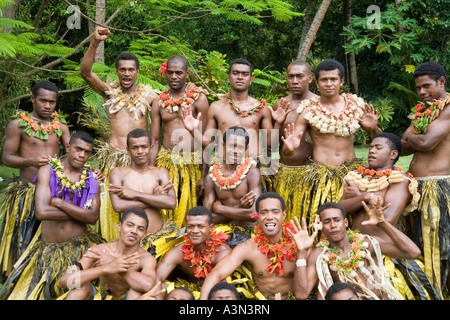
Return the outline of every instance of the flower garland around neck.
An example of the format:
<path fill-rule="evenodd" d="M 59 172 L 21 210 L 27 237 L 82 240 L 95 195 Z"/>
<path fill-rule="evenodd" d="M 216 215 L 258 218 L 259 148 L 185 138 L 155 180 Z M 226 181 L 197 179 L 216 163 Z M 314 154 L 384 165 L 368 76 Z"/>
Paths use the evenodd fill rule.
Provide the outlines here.
<path fill-rule="evenodd" d="M 360 166 L 357 170 L 349 172 L 345 177 L 344 181 L 348 181 L 356 185 L 360 191 L 369 192 L 375 192 L 386 189 L 391 183 L 398 183 L 404 181 L 404 177 L 402 174 L 402 168 L 398 166 L 394 166 L 389 169 L 381 170 L 383 169 L 373 169 L 369 167 Z M 414 177 L 409 172 L 407 175 L 410 179 Z"/>
<path fill-rule="evenodd" d="M 259 105 L 249 110 L 242 110 L 238 107 L 235 104 L 231 97 L 231 93 L 229 92 L 224 95 L 224 97 L 227 98 L 227 101 L 231 108 L 237 114 L 244 118 L 253 115 L 258 115 L 267 105 L 265 99 L 262 99 Z"/>
<path fill-rule="evenodd" d="M 51 158 L 49 162 L 51 166 L 55 171 L 58 178 L 59 182 L 63 189 L 66 188 L 72 193 L 75 193 L 76 190 L 83 190 L 86 186 L 85 181 L 89 178 L 89 174 L 87 170 L 89 170 L 90 166 L 88 164 L 84 166 L 82 172 L 78 181 L 72 182 L 64 173 L 64 169 L 62 166 L 61 161 L 56 158 Z"/>
<path fill-rule="evenodd" d="M 123 93 L 122 88 L 119 81 L 115 81 L 110 84 L 112 86 L 112 90 L 104 92 L 109 96 L 109 100 L 102 105 L 108 107 L 111 114 L 117 113 L 119 111 L 124 107 L 126 107 L 130 113 L 134 114 L 134 119 L 138 120 L 140 116 L 146 115 L 146 108 L 150 106 L 146 98 L 153 95 L 156 97 L 156 95 L 151 87 L 147 85 L 141 84 L 137 86 L 134 94 L 130 95 Z"/>
<path fill-rule="evenodd" d="M 210 168 L 210 176 L 214 182 L 216 186 L 223 190 L 228 190 L 235 189 L 242 181 L 246 176 L 248 172 L 252 167 L 256 166 L 256 161 L 252 158 L 244 158 L 241 162 L 237 167 L 234 173 L 229 177 L 225 178 L 221 170 L 221 165 L 217 163 L 212 165 Z"/>
<path fill-rule="evenodd" d="M 355 133 L 360 127 L 359 121 L 356 119 L 364 115 L 365 104 L 363 99 L 351 94 L 341 94 L 345 101 L 345 108 L 339 113 L 333 112 L 322 106 L 317 98 L 302 101 L 296 111 L 297 113 L 301 113 L 305 108 L 309 110 L 305 115 L 305 119 L 314 127 L 324 134 L 333 134 L 339 136 L 348 136 Z"/>
<path fill-rule="evenodd" d="M 183 235 L 183 237 L 186 241 L 186 243 L 182 245 L 181 251 L 184 253 L 184 260 L 189 261 L 192 269 L 193 267 L 194 276 L 197 278 L 205 278 L 209 273 L 212 269 L 212 259 L 213 255 L 219 251 L 218 247 L 224 244 L 229 237 L 223 232 L 219 230 L 215 230 L 211 232 L 211 240 L 204 242 L 209 248 L 197 251 L 187 235 Z"/>
<path fill-rule="evenodd" d="M 50 123 L 47 125 L 42 124 L 41 121 L 37 121 L 32 118 L 28 112 L 24 111 L 19 111 L 10 119 L 21 119 L 18 126 L 21 127 L 25 127 L 23 132 L 29 136 L 32 136 L 44 141 L 48 139 L 49 134 L 57 133 L 55 134 L 59 137 L 61 137 L 63 133 L 60 128 L 61 124 L 65 124 L 67 123 L 64 117 L 60 115 L 56 112 L 53 112 L 50 118 Z"/>
<path fill-rule="evenodd" d="M 296 259 L 297 248 L 295 244 L 292 240 L 292 238 L 287 229 L 294 230 L 290 222 L 285 222 L 282 227 L 282 231 L 283 235 L 280 243 L 274 244 L 270 244 L 268 237 L 265 235 L 260 226 L 256 226 L 255 229 L 256 236 L 254 237 L 254 241 L 256 242 L 258 250 L 265 255 L 265 257 L 270 259 L 270 263 L 265 269 L 271 273 L 275 272 L 277 275 L 282 276 L 284 272 L 284 263 L 286 258 L 290 261 L 295 261 Z"/>
<path fill-rule="evenodd" d="M 170 113 L 176 112 L 182 107 L 188 107 L 194 103 L 200 96 L 201 92 L 206 95 L 209 93 L 201 87 L 193 86 L 185 95 L 183 98 L 176 99 L 171 97 L 168 90 L 162 91 L 159 97 L 159 106 L 165 110 Z"/>
<path fill-rule="evenodd" d="M 348 274 L 354 272 L 357 268 L 361 266 L 362 260 L 367 257 L 367 253 L 363 250 L 368 248 L 368 244 L 364 242 L 364 236 L 357 232 L 359 230 L 355 230 L 347 229 L 348 238 L 350 243 L 351 249 L 349 253 L 348 258 L 339 257 L 340 251 L 336 248 L 329 248 L 329 241 L 325 238 L 321 238 L 317 246 L 321 246 L 324 250 L 328 250 L 328 252 L 324 258 L 329 264 L 330 269 L 337 272 L 339 271 Z"/>
<path fill-rule="evenodd" d="M 440 101 L 441 100 L 437 100 L 433 102 L 420 103 L 413 107 L 409 116 L 407 117 L 412 120 L 413 133 L 417 134 L 423 134 L 426 129 L 432 121 L 438 117 L 440 112 L 445 104 Z"/>

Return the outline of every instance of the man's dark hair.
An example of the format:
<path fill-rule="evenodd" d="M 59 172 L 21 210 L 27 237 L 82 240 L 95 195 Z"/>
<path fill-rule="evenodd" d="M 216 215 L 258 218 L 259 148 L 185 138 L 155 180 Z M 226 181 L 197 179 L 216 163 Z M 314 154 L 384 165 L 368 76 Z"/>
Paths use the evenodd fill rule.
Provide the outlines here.
<path fill-rule="evenodd" d="M 290 66 L 296 65 L 305 66 L 307 68 L 308 74 L 311 73 L 311 68 L 310 64 L 303 60 L 298 59 L 293 61 L 292 61 L 288 66 L 286 70 L 288 70 Z"/>
<path fill-rule="evenodd" d="M 332 300 L 333 296 L 343 290 L 347 289 L 351 290 L 354 295 L 358 297 L 357 291 L 356 291 L 354 287 L 347 283 L 343 282 L 337 282 L 335 283 L 334 283 L 329 287 L 325 296 L 325 300 Z"/>
<path fill-rule="evenodd" d="M 237 126 L 232 126 L 225 131 L 223 135 L 223 143 L 226 143 L 227 138 L 231 135 L 242 136 L 240 137 L 245 137 L 245 145 L 248 146 L 249 142 L 249 135 L 245 128 Z"/>
<path fill-rule="evenodd" d="M 240 296 L 239 293 L 234 285 L 229 283 L 225 281 L 220 281 L 222 282 L 219 282 L 215 285 L 213 287 L 210 291 L 208 295 L 208 300 L 211 300 L 213 297 L 214 293 L 220 290 L 228 290 L 232 291 L 234 295 L 235 295 L 237 300 L 240 300 Z"/>
<path fill-rule="evenodd" d="M 400 138 L 396 135 L 392 133 L 388 132 L 382 132 L 374 136 L 374 139 L 378 137 L 386 138 L 388 140 L 388 144 L 391 151 L 393 150 L 397 150 L 398 151 L 398 155 L 394 161 L 395 164 L 399 158 L 402 151 L 402 144 Z"/>
<path fill-rule="evenodd" d="M 339 203 L 331 202 L 327 202 L 319 206 L 317 213 L 317 215 L 320 215 L 325 210 L 333 208 L 334 209 L 338 209 L 340 210 L 343 217 L 343 218 L 347 218 L 347 215 L 345 209 Z"/>
<path fill-rule="evenodd" d="M 137 128 L 138 129 L 134 129 L 128 133 L 126 143 L 127 143 L 127 147 L 129 147 L 129 142 L 130 138 L 133 138 L 148 137 L 150 146 L 151 146 L 151 137 L 148 131 L 143 129 Z"/>
<path fill-rule="evenodd" d="M 264 192 L 256 199 L 255 204 L 255 208 L 258 213 L 259 211 L 260 202 L 262 201 L 262 200 L 271 198 L 278 199 L 280 202 L 282 211 L 285 211 L 285 201 L 278 193 L 274 192 Z"/>
<path fill-rule="evenodd" d="M 146 221 L 146 227 L 148 227 L 149 222 L 147 214 L 144 209 L 140 208 L 131 208 L 126 210 L 125 210 L 122 215 L 120 222 L 123 223 L 130 214 L 134 214 L 142 218 Z"/>
<path fill-rule="evenodd" d="M 338 69 L 339 70 L 339 74 L 341 79 L 345 77 L 345 71 L 344 67 L 341 63 L 336 60 L 332 59 L 325 59 L 325 60 L 318 64 L 316 68 L 315 69 L 315 79 L 319 81 L 320 70 L 326 71 Z"/>
<path fill-rule="evenodd" d="M 446 72 L 443 66 L 438 63 L 434 62 L 425 62 L 417 67 L 414 72 L 413 75 L 414 80 L 418 77 L 424 76 L 428 76 L 432 79 L 436 81 L 438 81 L 439 78 L 444 77 L 445 81 L 445 85 L 447 88 L 447 79 Z"/>
<path fill-rule="evenodd" d="M 190 299 L 188 300 L 195 300 L 195 298 L 193 294 L 190 289 L 186 288 L 187 287 L 180 286 L 175 288 L 171 291 L 170 292 L 167 296 L 166 299 L 167 301 L 167 298 L 171 295 L 173 291 L 178 290 L 182 290 L 188 292 L 190 295 Z"/>
<path fill-rule="evenodd" d="M 32 95 L 36 97 L 37 97 L 39 93 L 39 89 L 43 89 L 55 92 L 58 94 L 58 90 L 57 86 L 53 83 L 48 81 L 43 80 L 35 84 L 32 88 Z"/>
<path fill-rule="evenodd" d="M 232 66 L 235 64 L 239 64 L 248 65 L 250 67 L 251 73 L 252 75 L 253 71 L 253 68 L 250 62 L 247 60 L 243 58 L 239 58 L 232 61 L 229 66 L 229 75 L 231 72 Z"/>
<path fill-rule="evenodd" d="M 139 70 L 139 60 L 134 54 L 130 53 L 121 53 L 116 57 L 115 64 L 116 70 L 118 67 L 120 59 L 121 60 L 134 60 L 136 65 L 136 69 Z"/>
<path fill-rule="evenodd" d="M 203 206 L 197 206 L 190 209 L 186 212 L 186 218 L 189 216 L 197 216 L 206 215 L 208 216 L 209 224 L 212 224 L 213 222 L 213 218 L 211 210 Z"/>
<path fill-rule="evenodd" d="M 183 68 L 184 66 L 185 71 L 188 71 L 188 62 L 186 58 L 180 55 L 172 55 L 167 61 L 167 67 L 173 61 L 178 61 L 183 63 Z"/>
<path fill-rule="evenodd" d="M 87 143 L 94 144 L 94 140 L 92 136 L 88 133 L 83 131 L 75 131 L 71 136 L 69 142 L 69 144 L 72 144 L 76 139 L 80 139 L 85 142 Z"/>

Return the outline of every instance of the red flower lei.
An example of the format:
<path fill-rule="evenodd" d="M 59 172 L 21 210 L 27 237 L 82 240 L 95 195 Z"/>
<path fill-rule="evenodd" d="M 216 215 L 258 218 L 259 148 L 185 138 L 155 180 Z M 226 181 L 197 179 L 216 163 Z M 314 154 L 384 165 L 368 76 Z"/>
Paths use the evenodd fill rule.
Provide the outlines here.
<path fill-rule="evenodd" d="M 203 278 L 207 276 L 212 269 L 212 259 L 213 255 L 219 251 L 216 247 L 223 245 L 228 238 L 226 234 L 219 230 L 217 231 L 211 231 L 211 240 L 204 243 L 210 248 L 208 249 L 204 249 L 200 251 L 196 251 L 192 243 L 186 234 L 183 236 L 186 241 L 186 243 L 182 246 L 181 250 L 184 254 L 184 260 L 190 261 L 194 274 L 195 278 Z"/>
<path fill-rule="evenodd" d="M 160 101 L 159 104 L 161 108 L 163 108 L 170 113 L 177 112 L 180 107 L 187 107 L 195 102 L 199 97 L 201 93 L 207 94 L 207 91 L 200 87 L 195 86 L 187 92 L 183 98 L 175 99 L 170 96 L 168 91 L 162 91 L 159 97 Z"/>
<path fill-rule="evenodd" d="M 411 114 L 407 117 L 412 120 L 413 133 L 417 134 L 422 134 L 426 129 L 432 121 L 438 117 L 439 113 L 442 109 L 441 100 L 437 100 L 433 102 L 420 103 L 411 109 Z M 428 107 L 425 105 L 428 104 Z"/>
<path fill-rule="evenodd" d="M 271 273 L 274 272 L 282 277 L 284 270 L 283 264 L 286 258 L 291 261 L 295 261 L 296 257 L 297 249 L 295 243 L 292 242 L 291 236 L 286 229 L 294 230 L 290 222 L 284 222 L 283 225 L 283 236 L 280 243 L 272 245 L 269 243 L 269 239 L 267 237 L 263 232 L 260 226 L 255 226 L 256 235 L 253 240 L 257 243 L 257 248 L 260 252 L 264 254 L 266 258 L 269 258 L 271 262 L 265 269 Z"/>
<path fill-rule="evenodd" d="M 235 111 L 235 113 L 241 116 L 242 117 L 247 117 L 253 115 L 258 115 L 264 108 L 267 105 L 265 99 L 261 99 L 261 104 L 256 107 L 252 109 L 243 111 L 238 107 L 235 105 L 231 98 L 231 94 L 229 92 L 224 95 L 224 97 L 227 98 L 227 102 L 230 104 L 231 109 Z"/>

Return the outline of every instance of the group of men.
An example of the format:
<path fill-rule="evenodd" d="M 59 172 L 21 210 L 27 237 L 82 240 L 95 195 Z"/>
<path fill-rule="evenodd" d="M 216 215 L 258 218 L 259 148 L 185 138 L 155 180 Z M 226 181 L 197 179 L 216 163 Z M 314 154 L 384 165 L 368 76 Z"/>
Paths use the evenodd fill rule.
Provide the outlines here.
<path fill-rule="evenodd" d="M 70 132 L 64 120 L 55 110 L 58 90 L 51 82 L 41 81 L 32 89 L 33 112 L 17 112 L 7 127 L 3 155 L 4 165 L 20 169 L 20 173 L 2 192 L 4 218 L 1 231 L 0 262 L 2 276 L 1 299 L 167 299 L 180 288 L 179 296 L 207 300 L 227 282 L 248 299 L 327 299 L 327 290 L 337 283 L 349 283 L 361 299 L 447 299 L 449 286 L 450 130 L 449 97 L 446 92 L 447 79 L 444 68 L 436 63 L 425 63 L 415 69 L 414 78 L 421 103 L 414 108 L 411 125 L 401 138 L 378 128 L 378 111 L 356 95 L 341 93 L 345 68 L 338 62 L 329 58 L 320 63 L 313 72 L 305 61 L 294 61 L 287 67 L 287 84 L 291 93 L 271 106 L 250 96 L 249 89 L 253 79 L 251 64 L 243 58 L 230 63 L 228 80 L 230 92 L 209 105 L 207 91 L 188 82 L 188 61 L 182 56 L 171 56 L 162 70 L 167 77 L 168 89 L 158 93 L 149 86 L 136 84 L 140 62 L 133 54 L 121 53 L 116 60 L 117 81 L 108 84 L 92 72 L 96 47 L 110 36 L 109 29 L 97 27 L 80 68 L 80 74 L 92 89 L 103 97 L 110 125 L 110 140 L 97 143 L 86 132 Z M 371 139 L 367 161 L 355 158 L 354 135 L 361 127 Z M 414 153 L 408 172 L 395 165 L 399 156 Z M 87 163 L 91 154 L 98 162 L 99 169 L 91 168 Z M 314 78 L 320 95 L 310 92 L 309 87 Z"/>

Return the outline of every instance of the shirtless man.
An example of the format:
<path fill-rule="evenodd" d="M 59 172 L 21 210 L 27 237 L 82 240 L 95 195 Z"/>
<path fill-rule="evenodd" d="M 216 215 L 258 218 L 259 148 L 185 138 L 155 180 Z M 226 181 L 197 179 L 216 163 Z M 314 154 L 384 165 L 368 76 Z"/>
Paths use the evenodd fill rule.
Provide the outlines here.
<path fill-rule="evenodd" d="M 119 225 L 120 238 L 116 242 L 100 244 L 89 248 L 82 258 L 60 278 L 60 287 L 68 287 L 72 289 L 67 295 L 66 300 L 90 300 L 96 293 L 100 293 L 107 288 L 108 295 L 121 300 L 126 294 L 126 300 L 133 300 L 152 289 L 156 278 L 156 259 L 149 253 L 138 246 L 146 234 L 148 220 L 146 212 L 142 209 L 133 208 L 125 211 Z M 93 285 L 92 281 L 99 279 L 99 287 Z"/>
<path fill-rule="evenodd" d="M 100 42 L 108 39 L 111 33 L 109 29 L 101 27 L 96 27 L 90 44 L 80 65 L 80 75 L 94 91 L 103 97 L 110 128 L 109 142 L 102 142 L 97 148 L 95 156 L 98 161 L 100 169 L 105 177 L 104 188 L 108 190 L 110 170 L 115 167 L 129 165 L 130 161 L 126 151 L 126 139 L 129 132 L 136 128 L 148 130 L 148 122 L 149 110 L 157 95 L 149 85 L 137 85 L 136 81 L 139 74 L 139 61 L 135 55 L 128 53 L 122 53 L 117 56 L 115 64 L 118 81 L 107 83 L 101 80 L 92 70 L 96 50 Z M 101 235 L 108 241 L 116 240 L 118 236 L 116 227 L 120 219 L 119 214 L 112 209 L 109 194 L 102 196 L 102 203 L 99 222 Z"/>
<path fill-rule="evenodd" d="M 313 146 L 310 139 L 305 140 L 308 135 L 306 134 L 301 137 L 301 147 L 294 150 L 291 156 L 288 157 L 285 153 L 281 152 L 282 146 L 282 140 L 280 135 L 280 167 L 274 179 L 274 190 L 284 198 L 286 202 L 286 211 L 288 219 L 294 216 L 300 216 L 300 207 L 297 203 L 295 194 L 299 187 L 298 179 L 299 175 L 298 167 L 306 164 L 312 153 Z M 287 67 L 287 82 L 288 88 L 291 92 L 289 95 L 278 100 L 274 105 L 273 109 L 277 110 L 280 105 L 287 102 L 291 111 L 287 115 L 282 127 L 282 133 L 286 129 L 288 125 L 295 122 L 298 115 L 296 111 L 301 101 L 313 98 L 318 98 L 318 96 L 309 90 L 309 86 L 313 79 L 310 66 L 305 61 L 295 60 Z"/>
<path fill-rule="evenodd" d="M 151 139 L 148 131 L 141 129 L 134 129 L 128 134 L 127 141 L 127 150 L 131 158 L 131 162 L 130 166 L 112 168 L 110 175 L 110 184 L 109 189 L 112 206 L 116 212 L 123 212 L 128 209 L 133 208 L 143 208 L 147 214 L 149 222 L 146 230 L 147 234 L 153 234 L 160 230 L 163 226 L 164 222 L 160 209 L 168 208 L 173 209 L 176 204 L 175 196 L 168 172 L 165 168 L 154 167 L 149 165 L 149 160 L 151 145 Z"/>
<path fill-rule="evenodd" d="M 265 147 L 271 147 L 271 141 L 276 137 L 278 142 L 278 136 L 273 135 L 270 133 L 277 133 L 285 119 L 287 112 L 288 104 L 283 104 L 283 106 L 275 111 L 263 101 L 259 101 L 249 95 L 248 91 L 253 79 L 252 76 L 253 69 L 250 63 L 244 59 L 240 58 L 235 60 L 230 64 L 229 69 L 228 82 L 230 86 L 230 92 L 222 99 L 211 104 L 207 115 L 205 131 L 203 135 L 200 130 L 201 113 L 194 117 L 189 107 L 183 110 L 183 119 L 185 127 L 189 130 L 194 137 L 202 141 L 202 145 L 205 149 L 205 154 L 204 161 L 211 163 L 209 157 L 214 145 L 213 141 L 228 128 L 234 126 L 239 126 L 246 129 L 250 137 L 249 154 L 252 157 L 262 159 L 261 156 L 268 155 L 268 149 Z M 261 146 L 260 137 L 260 129 L 263 129 L 263 139 L 267 146 Z M 221 140 L 219 136 L 218 145 L 218 150 L 221 150 L 220 144 Z M 271 124 L 274 119 L 275 125 Z"/>
<path fill-rule="evenodd" d="M 41 233 L 39 238 L 29 251 L 21 259 L 4 286 L 5 292 L 0 292 L 1 297 L 4 293 L 10 299 L 14 300 L 35 299 L 54 299 L 60 294 L 59 279 L 74 260 L 78 260 L 83 252 L 93 245 L 100 243 L 104 240 L 87 226 L 94 225 L 98 220 L 100 201 L 98 190 L 99 186 L 92 172 L 84 166 L 92 152 L 94 141 L 90 135 L 84 132 L 76 132 L 72 136 L 66 149 L 67 157 L 63 160 L 51 159 L 49 164 L 41 167 L 38 172 L 35 201 L 36 209 L 36 216 L 41 222 Z M 32 278 L 41 280 L 43 285 L 27 288 Z M 35 270 L 32 272 L 23 272 L 23 270 Z"/>
<path fill-rule="evenodd" d="M 256 163 L 252 158 L 246 158 L 248 151 L 249 137 L 246 130 L 241 127 L 230 127 L 224 132 L 223 139 L 223 150 L 224 162 L 221 164 L 216 164 L 211 167 L 210 173 L 205 180 L 205 193 L 204 206 L 213 211 L 213 221 L 215 224 L 220 223 L 224 223 L 241 226 L 252 226 L 256 223 L 252 216 L 255 211 L 255 199 L 261 195 L 261 175 L 259 169 L 255 167 Z M 242 178 L 235 176 L 242 167 L 244 169 Z M 224 178 L 224 184 L 219 184 L 220 176 Z M 236 180 L 228 181 L 225 180 L 233 177 L 237 178 Z"/>
<path fill-rule="evenodd" d="M 186 211 L 197 205 L 197 199 L 203 195 L 203 181 L 200 175 L 205 175 L 207 168 L 206 163 L 202 169 L 201 145 L 195 145 L 195 140 L 184 127 L 181 115 L 183 106 L 189 105 L 194 115 L 202 114 L 200 119 L 203 124 L 206 117 L 209 105 L 206 95 L 207 92 L 200 87 L 195 87 L 192 83 L 186 84 L 186 80 L 189 74 L 188 67 L 188 61 L 182 56 L 176 55 L 167 59 L 167 77 L 169 89 L 161 93 L 158 99 L 153 102 L 151 112 L 151 128 L 152 146 L 150 160 L 150 165 L 167 168 L 172 173 L 171 180 L 180 182 L 174 187 L 175 193 L 179 198 L 179 190 L 184 193 L 183 198 L 188 198 L 188 202 L 181 202 L 181 199 L 177 199 L 177 207 L 166 215 L 171 217 L 180 228 Z M 162 144 L 160 148 L 161 130 L 163 129 Z"/>
<path fill-rule="evenodd" d="M 393 287 L 383 265 L 382 255 L 400 259 L 414 259 L 420 255 L 420 250 L 409 238 L 385 220 L 383 212 L 389 205 L 382 206 L 378 200 L 376 204 L 372 201 L 369 208 L 364 202 L 363 206 L 369 218 L 361 224 L 374 226 L 380 229 L 388 236 L 387 240 L 362 234 L 347 231 L 348 223 L 345 210 L 339 204 L 332 202 L 321 205 L 318 212 L 322 226 L 322 231 L 326 238 L 318 248 L 312 248 L 318 230 L 314 231 L 310 237 L 308 231 L 304 217 L 301 225 L 296 217 L 292 236 L 297 247 L 297 256 L 295 276 L 295 295 L 297 299 L 307 299 L 314 287 L 318 286 L 319 292 L 318 299 L 324 299 L 328 289 L 334 282 L 345 282 L 352 283 L 361 298 L 367 299 L 398 300 L 403 299 L 399 292 Z M 347 273 L 342 270 L 347 267 L 353 270 Z M 352 260 L 348 258 L 352 251 L 356 253 L 352 257 Z M 341 258 L 346 260 L 340 264 L 337 259 Z M 371 274 L 372 278 L 367 278 L 367 273 Z M 347 266 L 348 261 L 352 263 Z M 367 248 L 363 243 L 367 243 Z M 356 255 L 360 253 L 360 258 Z"/>
<path fill-rule="evenodd" d="M 13 120 L 8 123 L 3 150 L 2 160 L 6 166 L 20 169 L 18 178 L 14 179 L 3 191 L 7 209 L 2 230 L 0 251 L 2 272 L 9 273 L 13 265 L 28 246 L 39 225 L 35 217 L 34 206 L 35 178 L 40 167 L 48 164 L 50 157 L 60 156 L 60 143 L 65 147 L 69 143 L 70 135 L 68 127 L 58 114 L 54 115 L 57 101 L 58 89 L 53 83 L 46 81 L 40 81 L 32 89 L 31 101 L 33 105 L 33 111 L 28 114 L 22 111 L 18 112 Z M 50 130 L 46 128 L 47 134 L 42 133 L 42 127 L 52 125 Z M 37 126 L 39 135 L 34 136 L 36 131 L 32 126 Z M 23 122 L 27 121 L 32 122 L 31 127 Z M 18 248 L 15 251 L 7 248 Z M 16 221 L 21 222 L 16 225 Z"/>
<path fill-rule="evenodd" d="M 298 116 L 294 125 L 288 125 L 285 129 L 285 134 L 282 138 L 283 144 L 281 152 L 288 157 L 292 156 L 294 151 L 302 147 L 301 140 L 303 133 L 307 131 L 313 143 L 312 161 L 300 168 L 298 185 L 302 187 L 296 196 L 297 200 L 302 206 L 301 210 L 302 216 L 306 218 L 308 224 L 315 221 L 315 213 L 319 204 L 329 201 L 338 201 L 342 194 L 343 186 L 343 178 L 347 172 L 362 165 L 362 161 L 355 159 L 354 142 L 354 134 L 361 127 L 372 137 L 381 130 L 377 126 L 378 113 L 373 107 L 366 104 L 363 99 L 351 94 L 340 94 L 340 90 L 344 82 L 344 67 L 337 60 L 327 59 L 320 63 L 315 69 L 316 84 L 320 92 L 320 97 L 302 101 L 297 109 Z"/>
<path fill-rule="evenodd" d="M 156 267 L 157 279 L 162 282 L 169 278 L 170 274 L 178 267 L 185 275 L 184 279 L 199 286 L 200 287 L 211 268 L 213 268 L 226 256 L 231 252 L 230 248 L 225 242 L 227 237 L 221 230 L 215 232 L 212 221 L 212 215 L 210 210 L 202 206 L 197 206 L 189 210 L 186 214 L 186 233 L 184 236 L 186 242 L 170 249 Z M 210 258 L 209 262 L 205 260 L 198 262 L 192 263 L 193 257 L 198 258 Z M 208 246 L 207 242 L 213 242 Z"/>
<path fill-rule="evenodd" d="M 418 94 L 424 105 L 418 104 L 413 108 L 412 123 L 402 136 L 403 155 L 413 154 L 409 170 L 418 181 L 421 198 L 419 210 L 414 216 L 413 230 L 410 235 L 424 252 L 426 274 L 428 278 L 440 292 L 448 291 L 450 287 L 450 274 L 449 270 L 450 242 L 450 154 L 450 96 L 446 94 L 447 80 L 445 69 L 436 62 L 427 62 L 417 67 L 413 75 Z M 424 131 L 420 130 L 415 114 L 427 115 L 427 110 L 433 105 L 436 110 L 431 115 L 431 121 Z M 433 212 L 433 208 L 440 208 Z"/>
<path fill-rule="evenodd" d="M 234 248 L 231 253 L 217 264 L 206 278 L 202 287 L 200 299 L 206 300 L 210 291 L 214 285 L 223 280 L 230 275 L 243 263 L 250 271 L 258 290 L 268 299 L 274 299 L 276 293 L 281 293 L 281 299 L 285 299 L 291 295 L 294 291 L 295 253 L 296 252 L 295 245 L 289 241 L 290 237 L 284 230 L 288 226 L 283 223 L 286 215 L 283 198 L 277 194 L 272 192 L 268 192 L 262 194 L 256 201 L 256 210 L 258 213 L 257 223 L 260 228 L 256 237 L 245 241 Z M 273 245 L 280 243 L 281 240 L 285 244 L 284 248 L 288 254 L 284 258 L 284 262 L 276 264 L 272 263 L 271 257 L 266 257 L 263 251 L 273 249 Z M 278 252 L 280 256 L 284 253 Z"/>

